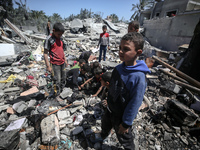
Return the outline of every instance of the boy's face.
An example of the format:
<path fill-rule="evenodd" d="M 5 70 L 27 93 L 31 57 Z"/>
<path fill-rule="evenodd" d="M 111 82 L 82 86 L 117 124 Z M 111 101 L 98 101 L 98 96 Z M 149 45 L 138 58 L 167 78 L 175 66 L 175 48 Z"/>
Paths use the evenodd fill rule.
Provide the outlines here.
<path fill-rule="evenodd" d="M 129 25 L 128 28 L 128 33 L 133 32 L 138 32 L 138 29 L 136 30 L 133 25 Z"/>
<path fill-rule="evenodd" d="M 101 80 L 101 84 L 102 86 L 106 86 L 106 82 L 102 79 Z"/>
<path fill-rule="evenodd" d="M 96 78 L 100 78 L 102 76 L 98 74 L 95 74 L 95 75 Z"/>
<path fill-rule="evenodd" d="M 105 87 L 109 88 L 109 82 L 105 82 L 102 78 L 101 80 L 101 86 L 107 86 Z"/>
<path fill-rule="evenodd" d="M 86 63 L 84 62 L 80 64 L 80 68 L 81 67 Z"/>
<path fill-rule="evenodd" d="M 53 35 L 58 39 L 60 39 L 61 35 L 62 37 L 63 32 L 59 31 L 55 31 L 53 28 Z"/>
<path fill-rule="evenodd" d="M 103 32 L 105 33 L 107 30 L 107 28 L 102 28 Z"/>
<path fill-rule="evenodd" d="M 133 42 L 129 41 L 122 40 L 120 44 L 119 51 L 119 56 L 121 61 L 125 62 L 126 67 L 127 66 L 130 66 L 135 65 L 137 56 L 139 56 L 142 52 L 142 50 L 140 49 L 136 51 L 135 48 L 135 44 Z"/>

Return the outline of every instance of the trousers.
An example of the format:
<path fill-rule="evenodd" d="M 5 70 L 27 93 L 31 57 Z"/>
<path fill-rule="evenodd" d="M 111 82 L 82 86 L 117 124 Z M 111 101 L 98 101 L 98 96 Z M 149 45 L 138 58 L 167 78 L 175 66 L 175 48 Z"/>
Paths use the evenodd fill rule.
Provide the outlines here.
<path fill-rule="evenodd" d="M 119 117 L 114 116 L 113 114 L 108 111 L 108 108 L 107 110 L 106 108 L 105 113 L 102 118 L 102 124 L 101 129 L 102 127 L 101 137 L 104 139 L 108 136 L 112 128 L 114 128 L 115 131 L 118 139 L 120 143 L 121 143 L 125 150 L 135 150 L 134 139 L 134 134 L 132 130 L 132 127 L 129 128 L 128 133 L 123 134 L 119 134 L 118 132 L 119 128 L 119 126 L 122 122 L 122 119 Z"/>
<path fill-rule="evenodd" d="M 102 52 L 103 50 L 103 60 L 105 61 L 106 60 L 106 56 L 107 46 L 101 45 L 100 46 L 99 58 L 99 62 L 101 62 Z"/>
<path fill-rule="evenodd" d="M 57 93 L 58 95 L 61 91 L 62 93 L 62 91 L 66 84 L 66 72 L 65 67 L 66 69 L 66 65 L 65 63 L 61 65 L 58 65 L 52 64 L 52 68 L 54 76 L 53 74 L 53 81 L 56 85 Z"/>

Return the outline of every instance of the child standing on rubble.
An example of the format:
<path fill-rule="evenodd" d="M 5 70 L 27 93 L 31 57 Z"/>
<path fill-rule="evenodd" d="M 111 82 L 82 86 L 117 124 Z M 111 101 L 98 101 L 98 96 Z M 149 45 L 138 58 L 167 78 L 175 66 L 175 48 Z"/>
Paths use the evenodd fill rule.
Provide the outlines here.
<path fill-rule="evenodd" d="M 100 44 L 99 58 L 99 62 L 101 62 L 102 52 L 103 50 L 103 59 L 105 62 L 106 58 L 106 54 L 107 48 L 110 49 L 109 42 L 109 34 L 105 31 L 107 31 L 107 26 L 105 25 L 102 27 L 103 33 L 100 34 L 99 42 L 97 47 L 99 47 Z"/>
<path fill-rule="evenodd" d="M 57 95 L 62 91 L 65 86 L 66 82 L 66 71 L 65 69 L 68 64 L 64 53 L 64 50 L 66 50 L 66 46 L 61 37 L 64 32 L 64 26 L 60 23 L 55 23 L 53 27 L 53 33 L 46 38 L 44 45 L 44 58 L 47 69 L 52 75 L 54 79 L 54 81 L 56 85 Z M 48 56 L 48 54 L 50 58 L 50 62 L 49 64 Z"/>
<path fill-rule="evenodd" d="M 142 102 L 146 87 L 146 79 L 145 74 L 150 72 L 144 61 L 136 60 L 138 56 L 142 53 L 142 50 L 144 42 L 142 35 L 136 32 L 131 32 L 133 33 L 129 33 L 122 37 L 119 49 L 119 55 L 120 59 L 123 63 L 115 67 L 112 73 L 112 75 L 108 94 L 107 105 L 107 109 L 102 119 L 102 129 L 101 136 L 104 140 L 109 134 L 112 128 L 114 128 L 116 132 L 119 141 L 126 150 L 131 150 L 135 149 L 133 139 L 134 137 L 132 131 L 132 124 L 138 112 L 138 110 Z"/>

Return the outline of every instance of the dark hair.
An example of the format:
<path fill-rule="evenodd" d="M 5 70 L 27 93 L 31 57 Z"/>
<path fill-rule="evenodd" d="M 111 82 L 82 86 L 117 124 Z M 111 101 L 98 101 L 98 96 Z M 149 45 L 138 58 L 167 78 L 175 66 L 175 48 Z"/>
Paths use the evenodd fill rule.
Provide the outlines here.
<path fill-rule="evenodd" d="M 63 34 L 65 30 L 63 25 L 62 24 L 58 22 L 57 24 L 56 22 L 53 26 L 53 30 L 54 28 L 55 32 L 63 32 Z"/>
<path fill-rule="evenodd" d="M 130 41 L 134 43 L 135 47 L 135 49 L 136 51 L 140 49 L 143 49 L 144 44 L 144 40 L 143 36 L 139 33 L 135 32 L 129 32 L 131 33 L 127 33 L 127 34 L 123 36 L 121 40 Z"/>
<path fill-rule="evenodd" d="M 88 62 L 88 60 L 91 54 L 91 52 L 88 52 L 84 53 L 83 59 L 87 62 Z"/>
<path fill-rule="evenodd" d="M 79 64 L 85 63 L 87 62 L 83 59 L 80 59 L 79 62 Z"/>
<path fill-rule="evenodd" d="M 99 62 L 95 61 L 94 63 L 93 61 L 93 69 L 99 67 Z"/>
<path fill-rule="evenodd" d="M 98 67 L 94 69 L 94 74 L 98 74 L 98 75 L 102 74 L 102 69 L 99 67 Z"/>
<path fill-rule="evenodd" d="M 130 25 L 135 28 L 135 30 L 139 29 L 139 22 L 137 21 L 132 21 L 129 23 L 129 27 Z"/>
<path fill-rule="evenodd" d="M 109 82 L 110 84 L 111 78 L 112 73 L 110 72 L 105 72 L 102 76 L 102 80 L 106 81 L 104 82 Z"/>
<path fill-rule="evenodd" d="M 84 64 L 81 68 L 83 71 L 90 72 L 91 69 L 89 65 L 88 64 Z"/>
<path fill-rule="evenodd" d="M 107 29 L 107 26 L 105 25 L 104 24 L 102 28 L 104 29 Z"/>

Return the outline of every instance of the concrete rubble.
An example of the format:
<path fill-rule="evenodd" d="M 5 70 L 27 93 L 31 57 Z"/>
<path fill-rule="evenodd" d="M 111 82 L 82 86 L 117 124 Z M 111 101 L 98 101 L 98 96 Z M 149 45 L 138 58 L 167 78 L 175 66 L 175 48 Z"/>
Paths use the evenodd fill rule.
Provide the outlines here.
<path fill-rule="evenodd" d="M 4 50 L 7 54 L 0 53 L 0 142 L 0 149 L 67 149 L 71 150 L 86 149 L 122 149 L 113 129 L 109 136 L 101 143 L 94 141 L 94 137 L 99 137 L 101 129 L 101 118 L 104 112 L 104 109 L 101 103 L 101 99 L 97 97 L 92 97 L 84 90 L 78 92 L 66 87 L 60 95 L 56 97 L 52 94 L 53 85 L 50 74 L 46 72 L 43 56 L 43 40 L 46 36 L 42 34 L 37 34 L 20 32 L 20 35 L 27 38 L 25 39 L 16 36 L 9 39 L 17 44 L 8 44 L 8 40 L 0 39 L 0 51 Z M 151 57 L 147 57 L 146 62 L 152 72 L 146 76 L 148 84 L 142 105 L 136 118 L 133 123 L 135 138 L 135 147 L 142 150 L 193 149 L 200 149 L 200 120 L 199 116 L 200 112 L 200 94 L 198 91 L 199 87 L 192 84 L 186 79 L 180 76 L 173 79 L 177 74 L 170 69 L 161 65 Z M 65 54 L 71 67 L 74 61 L 78 58 L 83 51 L 92 51 L 94 55 L 98 58 L 98 49 L 96 50 L 101 29 L 104 23 L 108 25 L 108 31 L 110 35 L 111 49 L 107 55 L 107 61 L 101 63 L 103 69 L 110 71 L 120 63 L 118 55 L 118 47 L 120 42 L 120 38 L 127 32 L 127 24 L 121 23 L 114 24 L 105 20 L 96 24 L 94 19 L 88 19 L 82 20 L 76 19 L 71 22 L 62 23 L 67 31 L 63 34 L 64 40 L 67 44 L 67 50 Z M 148 55 L 155 55 L 162 59 L 166 63 L 172 66 L 177 65 L 181 56 L 181 52 L 166 52 L 158 49 L 147 43 Z M 178 84 L 175 79 L 190 85 L 194 86 L 197 90 L 192 90 Z M 17 122 L 18 128 L 10 130 L 5 130 L 10 127 Z M 145 59 L 147 55 L 143 55 L 138 59 Z M 30 39 L 33 42 L 29 43 Z"/>

